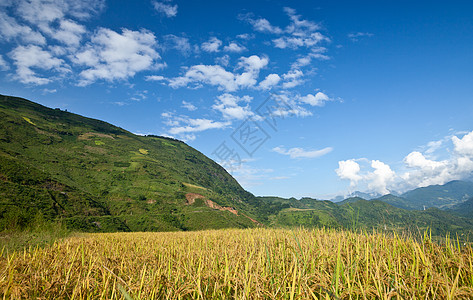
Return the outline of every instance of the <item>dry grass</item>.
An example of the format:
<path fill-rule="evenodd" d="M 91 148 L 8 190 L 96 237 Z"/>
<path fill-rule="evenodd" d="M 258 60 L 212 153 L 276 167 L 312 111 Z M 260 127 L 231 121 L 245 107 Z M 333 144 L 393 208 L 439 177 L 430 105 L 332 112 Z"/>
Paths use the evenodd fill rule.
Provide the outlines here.
<path fill-rule="evenodd" d="M 130 233 L 90 234 L 65 240 L 45 248 L 36 248 L 21 252 L 3 253 L 0 259 L 0 292 L 4 298 L 79 299 L 292 299 L 467 299 L 473 295 L 473 255 L 471 247 L 461 248 L 459 244 L 449 240 L 442 246 L 432 242 L 428 236 L 420 243 L 405 238 L 391 237 L 376 233 L 366 234 L 323 229 L 307 230 L 252 229 L 167 233 Z"/>

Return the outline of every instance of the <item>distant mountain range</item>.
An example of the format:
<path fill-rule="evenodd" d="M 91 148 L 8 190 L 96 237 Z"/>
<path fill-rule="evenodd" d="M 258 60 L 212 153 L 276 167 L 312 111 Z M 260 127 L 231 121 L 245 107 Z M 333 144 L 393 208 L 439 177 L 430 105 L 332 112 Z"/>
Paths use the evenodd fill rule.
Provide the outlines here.
<path fill-rule="evenodd" d="M 60 222 L 70 229 L 82 231 L 158 231 L 191 230 L 234 227 L 241 228 L 260 226 L 327 226 L 340 228 L 369 229 L 396 231 L 432 229 L 435 234 L 441 235 L 447 232 L 468 233 L 473 231 L 473 183 L 461 181 L 415 189 L 401 195 L 381 195 L 356 192 L 336 203 L 307 198 L 256 197 L 242 188 L 236 180 L 219 165 L 195 149 L 178 140 L 156 136 L 139 136 L 105 122 L 46 107 L 24 99 L 0 95 L 0 230 L 23 228 L 44 222 Z"/>
<path fill-rule="evenodd" d="M 441 209 L 450 209 L 472 197 L 473 197 L 473 182 L 455 180 L 442 185 L 433 185 L 421 188 L 417 188 L 399 195 L 387 194 L 389 195 L 382 195 L 375 193 L 365 193 L 357 191 L 350 194 L 346 197 L 338 196 L 330 201 L 339 202 L 349 198 L 359 197 L 368 200 L 379 200 L 400 208 L 411 210 L 422 210 L 428 208 L 435 207 Z"/>

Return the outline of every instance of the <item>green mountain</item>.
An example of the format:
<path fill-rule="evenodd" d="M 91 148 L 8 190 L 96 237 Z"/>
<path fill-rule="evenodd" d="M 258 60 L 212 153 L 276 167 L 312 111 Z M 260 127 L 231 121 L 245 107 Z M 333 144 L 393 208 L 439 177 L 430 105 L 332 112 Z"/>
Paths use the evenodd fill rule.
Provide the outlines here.
<path fill-rule="evenodd" d="M 402 209 L 379 200 L 366 200 L 356 197 L 345 199 L 342 203 L 334 203 L 330 201 L 321 201 L 313 199 L 303 202 L 299 200 L 279 198 L 275 199 L 286 207 L 270 217 L 271 222 L 271 226 L 280 227 L 291 227 L 295 226 L 316 227 L 326 227 L 352 229 L 362 229 L 367 230 L 376 229 L 381 231 L 394 232 L 405 232 L 418 233 L 428 229 L 436 236 L 441 236 L 447 233 L 468 234 L 473 232 L 473 220 L 456 215 L 434 208 L 430 208 L 423 211 Z M 275 200 L 270 197 L 264 197 L 262 200 L 266 202 Z M 299 203 L 291 204 L 298 201 Z"/>
<path fill-rule="evenodd" d="M 466 201 L 458 204 L 452 207 L 449 211 L 450 211 L 459 215 L 471 218 L 473 218 L 473 197 Z"/>
<path fill-rule="evenodd" d="M 401 208 L 409 210 L 414 210 L 418 209 L 419 205 L 420 204 L 416 204 L 416 200 L 409 200 L 405 198 L 399 196 L 391 195 L 393 194 L 388 194 L 375 199 L 389 204 L 395 207 Z"/>
<path fill-rule="evenodd" d="M 24 99 L 0 95 L 0 230 L 26 227 L 47 222 L 59 222 L 72 229 L 87 231 L 154 231 L 191 230 L 233 227 L 243 228 L 264 225 L 280 227 L 293 226 L 326 226 L 342 228 L 356 228 L 398 231 L 431 228 L 434 234 L 444 234 L 448 232 L 466 233 L 473 229 L 473 220 L 435 208 L 419 211 L 405 209 L 421 209 L 429 203 L 443 207 L 462 202 L 464 198 L 473 193 L 472 183 L 458 182 L 414 190 L 400 197 L 389 195 L 370 201 L 355 197 L 336 203 L 307 198 L 255 197 L 243 189 L 234 178 L 219 165 L 198 151 L 178 140 L 155 136 L 139 136 L 105 122 L 80 116 L 69 112 L 48 108 Z"/>
<path fill-rule="evenodd" d="M 177 140 L 155 136 L 138 136 L 110 124 L 57 109 L 51 109 L 24 99 L 0 95 L 0 230 L 12 227 L 24 227 L 38 219 L 49 221 L 61 220 L 68 227 L 87 231 L 190 230 L 208 228 L 237 227 L 251 227 L 265 221 L 265 213 L 260 207 L 261 201 L 243 189 L 234 178 L 219 165 L 196 150 Z"/>
<path fill-rule="evenodd" d="M 436 207 L 442 209 L 447 209 L 467 200 L 473 196 L 473 182 L 460 181 L 456 180 L 447 183 L 443 185 L 433 185 L 426 187 L 418 188 L 407 192 L 401 195 L 401 197 L 409 201 L 411 208 L 419 210 L 431 207 Z"/>

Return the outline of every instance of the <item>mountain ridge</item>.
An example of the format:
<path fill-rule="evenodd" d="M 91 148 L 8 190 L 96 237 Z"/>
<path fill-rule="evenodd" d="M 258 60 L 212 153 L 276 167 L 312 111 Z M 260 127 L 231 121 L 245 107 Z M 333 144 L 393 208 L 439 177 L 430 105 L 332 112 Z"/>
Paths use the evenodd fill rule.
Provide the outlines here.
<path fill-rule="evenodd" d="M 25 99 L 0 95 L 0 158 L 2 162 L 0 169 L 0 181 L 3 197 L 0 207 L 0 226 L 28 223 L 35 215 L 34 211 L 41 211 L 46 219 L 62 218 L 70 227 L 92 231 L 123 230 L 186 230 L 227 227 L 251 227 L 255 224 L 251 219 L 262 221 L 257 199 L 250 193 L 244 190 L 236 180 L 218 164 L 183 142 L 171 138 L 152 136 L 139 136 L 105 122 L 85 117 L 57 109 L 52 109 Z M 208 201 L 191 205 L 185 205 L 187 193 L 198 193 Z M 243 214 L 236 215 L 230 212 L 210 207 L 209 201 L 223 207 L 232 207 Z M 26 194 L 22 199 L 18 199 L 21 193 Z"/>

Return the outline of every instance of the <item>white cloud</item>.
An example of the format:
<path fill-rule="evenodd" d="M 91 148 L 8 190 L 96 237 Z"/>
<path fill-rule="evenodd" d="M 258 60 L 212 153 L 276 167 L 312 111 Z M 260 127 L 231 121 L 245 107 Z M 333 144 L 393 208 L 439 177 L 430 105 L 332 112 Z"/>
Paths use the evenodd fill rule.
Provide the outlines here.
<path fill-rule="evenodd" d="M 473 157 L 473 131 L 465 135 L 460 139 L 458 137 L 454 136 L 452 137 L 452 141 L 454 145 L 454 151 L 460 155 L 471 157 Z"/>
<path fill-rule="evenodd" d="M 271 25 L 269 21 L 267 19 L 261 18 L 255 20 L 248 17 L 246 19 L 253 27 L 255 31 L 261 32 L 265 32 L 275 34 L 281 34 L 283 31 L 279 27 Z"/>
<path fill-rule="evenodd" d="M 300 68 L 311 64 L 313 59 L 324 60 L 328 60 L 331 58 L 330 57 L 324 54 L 327 50 L 325 47 L 315 47 L 311 49 L 311 52 L 305 55 L 300 57 L 291 65 L 291 69 L 298 69 Z"/>
<path fill-rule="evenodd" d="M 440 141 L 432 141 L 427 144 L 427 149 L 425 151 L 426 154 L 430 154 L 434 152 L 439 149 L 442 145 L 443 144 L 443 140 L 438 140 Z"/>
<path fill-rule="evenodd" d="M 296 14 L 296 10 L 285 6 L 284 10 L 291 20 L 293 22 L 286 28 L 286 32 L 288 32 L 295 35 L 304 35 L 305 32 L 308 31 L 312 32 L 320 29 L 319 25 L 311 21 L 305 20 L 301 20 L 301 16 Z"/>
<path fill-rule="evenodd" d="M 197 110 L 197 107 L 191 103 L 186 101 L 182 101 L 182 107 L 190 111 L 194 111 Z"/>
<path fill-rule="evenodd" d="M 232 95 L 232 94 L 225 93 L 217 97 L 217 99 L 212 107 L 213 109 L 218 111 L 222 113 L 223 117 L 228 120 L 234 119 L 241 120 L 254 115 L 249 105 L 253 97 L 247 96 L 243 96 L 241 97 Z M 248 104 L 244 106 L 238 105 L 242 102 Z"/>
<path fill-rule="evenodd" d="M 151 76 L 146 76 L 145 79 L 147 81 L 164 81 L 167 79 L 163 76 L 159 75 L 149 75 Z"/>
<path fill-rule="evenodd" d="M 447 151 L 451 154 L 447 159 L 441 160 L 430 159 L 422 153 L 418 151 L 414 151 L 408 154 L 404 159 L 405 167 L 409 170 L 399 175 L 386 164 L 378 160 L 371 161 L 371 167 L 375 171 L 367 172 L 360 172 L 360 165 L 353 160 L 339 162 L 339 167 L 336 171 L 338 176 L 343 179 L 348 179 L 351 181 L 350 186 L 354 187 L 361 183 L 366 184 L 367 190 L 385 194 L 390 191 L 395 190 L 399 192 L 403 192 L 410 189 L 432 185 L 441 185 L 453 180 L 471 179 L 473 172 L 473 131 L 460 137 L 454 136 L 449 139 L 443 139 L 442 142 L 436 141 L 429 143 L 425 153 L 431 154 L 442 145 L 444 140 L 451 140 L 453 147 L 453 151 Z"/>
<path fill-rule="evenodd" d="M 218 52 L 220 51 L 219 47 L 220 48 L 222 44 L 222 41 L 215 37 L 211 37 L 208 42 L 201 43 L 203 44 L 201 46 L 202 50 L 203 50 L 207 52 Z"/>
<path fill-rule="evenodd" d="M 254 38 L 254 36 L 255 35 L 246 33 L 244 34 L 240 34 L 235 37 L 242 39 L 243 40 L 249 40 Z"/>
<path fill-rule="evenodd" d="M 192 133 L 199 132 L 211 129 L 221 129 L 226 127 L 230 125 L 230 123 L 228 122 L 219 122 L 207 119 L 187 119 L 186 122 L 187 124 L 183 126 L 179 126 L 171 128 L 169 131 L 171 134 L 175 134 Z"/>
<path fill-rule="evenodd" d="M 32 29 L 28 26 L 24 25 L 20 25 L 15 19 L 9 16 L 3 12 L 0 12 L 0 37 L 6 41 L 10 41 L 13 39 L 17 39 L 22 41 L 22 42 L 35 44 L 40 45 L 44 45 L 46 42 L 46 40 L 42 34 Z"/>
<path fill-rule="evenodd" d="M 338 162 L 339 166 L 339 168 L 335 170 L 337 174 L 341 179 L 345 179 L 350 180 L 350 185 L 351 187 L 355 187 L 360 180 L 362 180 L 363 177 L 359 174 L 360 170 L 360 166 L 355 160 L 351 159 L 350 160 L 340 161 Z"/>
<path fill-rule="evenodd" d="M 308 34 L 301 36 L 284 36 L 273 40 L 275 47 L 283 49 L 287 48 L 296 49 L 300 47 L 312 47 L 317 45 L 323 41 L 328 41 L 328 38 L 318 32 Z"/>
<path fill-rule="evenodd" d="M 239 67 L 244 69 L 249 72 L 259 72 L 259 70 L 267 66 L 269 59 L 266 57 L 260 57 L 256 55 L 253 55 L 249 57 L 242 57 L 240 58 L 240 62 L 238 64 Z"/>
<path fill-rule="evenodd" d="M 70 1 L 56 0 L 19 0 L 16 4 L 16 8 L 17 14 L 30 23 L 40 26 L 51 23 L 57 20 L 61 20 L 68 15 L 81 20 L 86 19 L 100 12 L 104 7 L 104 0 L 74 0 Z"/>
<path fill-rule="evenodd" d="M 215 58 L 215 62 L 218 64 L 219 64 L 224 67 L 228 66 L 230 61 L 230 56 L 226 54 L 227 55 L 223 55 L 225 56 Z"/>
<path fill-rule="evenodd" d="M 276 105 L 272 106 L 273 110 L 270 112 L 271 116 L 283 118 L 288 117 L 305 117 L 313 115 L 311 112 L 297 104 L 294 99 L 298 97 L 291 96 L 287 93 L 282 93 L 275 96 Z"/>
<path fill-rule="evenodd" d="M 189 39 L 185 37 L 181 37 L 171 34 L 164 36 L 166 43 L 167 48 L 169 48 L 174 49 L 180 51 L 183 55 L 188 55 L 192 52 L 192 48 L 189 42 Z"/>
<path fill-rule="evenodd" d="M 373 35 L 372 33 L 366 32 L 358 32 L 354 33 L 350 33 L 347 35 L 349 39 L 355 42 L 359 41 L 360 38 L 368 37 L 372 37 Z"/>
<path fill-rule="evenodd" d="M 239 53 L 247 50 L 246 47 L 236 44 L 238 43 L 232 42 L 228 44 L 230 45 L 225 46 L 223 50 L 227 52 L 232 52 Z"/>
<path fill-rule="evenodd" d="M 67 45 L 77 47 L 82 40 L 82 36 L 86 31 L 85 27 L 71 20 L 61 20 L 60 23 L 59 28 L 55 30 L 50 28 L 49 27 L 47 32 L 50 36 L 59 41 Z"/>
<path fill-rule="evenodd" d="M 279 83 L 281 79 L 279 75 L 277 74 L 269 74 L 264 80 L 259 83 L 258 87 L 263 90 L 268 90 L 275 86 Z"/>
<path fill-rule="evenodd" d="M 20 0 L 7 3 L 6 7 L 9 7 L 11 12 L 19 18 L 15 19 L 3 13 L 0 13 L 0 35 L 7 40 L 14 38 L 27 43 L 31 43 L 39 45 L 46 45 L 46 39 L 41 32 L 54 39 L 68 46 L 72 46 L 77 47 L 81 41 L 83 35 L 86 31 L 85 27 L 79 24 L 73 19 L 84 20 L 100 12 L 104 6 L 104 1 L 88 0 L 73 0 L 69 1 L 57 0 Z M 24 24 L 19 23 L 22 19 Z"/>
<path fill-rule="evenodd" d="M 379 193 L 384 195 L 390 193 L 388 188 L 394 181 L 396 177 L 395 172 L 391 170 L 390 166 L 378 160 L 373 160 L 371 163 L 371 167 L 375 170 L 366 176 L 366 178 L 368 181 L 368 190 Z"/>
<path fill-rule="evenodd" d="M 190 141 L 196 139 L 195 133 L 213 129 L 221 129 L 225 128 L 231 124 L 231 122 L 220 122 L 212 120 L 199 118 L 200 119 L 193 119 L 187 116 L 176 116 L 172 113 L 167 112 L 160 114 L 164 119 L 164 124 L 170 127 L 167 135 L 171 137 L 177 136 L 184 140 Z"/>
<path fill-rule="evenodd" d="M 167 16 L 165 17 L 174 17 L 177 15 L 178 11 L 178 5 L 175 5 L 167 4 L 163 2 L 153 1 L 153 5 L 156 11 L 165 15 Z"/>
<path fill-rule="evenodd" d="M 186 72 L 184 76 L 173 78 L 169 80 L 169 85 L 174 88 L 177 88 L 187 86 L 192 83 L 196 83 L 198 84 L 203 83 L 215 86 L 228 91 L 233 91 L 237 90 L 238 86 L 235 81 L 235 75 L 232 73 L 227 71 L 222 67 L 218 65 L 194 65 L 189 68 Z"/>
<path fill-rule="evenodd" d="M 0 70 L 4 71 L 9 70 L 9 66 L 7 62 L 6 62 L 1 54 L 0 55 Z"/>
<path fill-rule="evenodd" d="M 360 164 L 353 159 L 349 159 L 351 160 L 339 161 L 339 168 L 334 170 L 341 179 L 350 180 L 350 188 L 355 188 L 361 182 L 367 183 L 368 191 L 383 194 L 387 194 L 390 192 L 388 188 L 390 188 L 396 179 L 396 173 L 391 170 L 390 166 L 378 160 L 372 160 L 370 166 L 374 170 L 362 173 L 361 170 Z"/>
<path fill-rule="evenodd" d="M 121 34 L 109 29 L 104 28 L 100 28 L 93 36 L 90 43 L 81 49 L 72 59 L 76 64 L 87 67 L 89 67 L 80 73 L 81 80 L 79 84 L 83 86 L 90 84 L 100 79 L 111 81 L 119 79 L 126 79 L 133 76 L 139 71 L 155 69 L 160 66 L 155 61 L 161 57 L 155 49 L 157 43 L 154 34 L 146 30 L 134 31 L 123 28 Z"/>
<path fill-rule="evenodd" d="M 16 67 L 16 77 L 23 83 L 28 84 L 43 85 L 52 81 L 51 76 L 47 77 L 39 77 L 33 69 L 49 70 L 53 70 L 61 74 L 69 72 L 70 70 L 63 60 L 54 57 L 48 52 L 35 45 L 31 45 L 27 46 L 18 46 L 8 54 L 14 60 L 14 64 Z"/>
<path fill-rule="evenodd" d="M 295 87 L 304 83 L 303 77 L 304 73 L 300 70 L 290 70 L 289 72 L 283 75 L 284 82 L 283 84 L 283 88 L 287 89 Z"/>
<path fill-rule="evenodd" d="M 231 91 L 235 91 L 243 87 L 252 87 L 256 84 L 260 69 L 266 66 L 269 60 L 265 57 L 262 58 L 255 55 L 248 57 L 241 57 L 238 64 L 238 69 L 242 69 L 245 71 L 240 74 L 235 74 L 225 70 L 222 66 L 216 65 L 196 65 L 189 67 L 184 76 L 169 79 L 169 85 L 174 88 L 183 87 L 193 83 L 198 88 L 202 84 L 206 84 L 216 86 L 222 90 Z"/>
<path fill-rule="evenodd" d="M 324 155 L 327 154 L 333 150 L 333 148 L 331 147 L 327 147 L 323 149 L 317 150 L 305 150 L 301 148 L 293 148 L 286 150 L 284 147 L 280 146 L 272 149 L 273 151 L 278 153 L 280 154 L 287 155 L 291 158 L 293 159 L 302 158 L 316 158 Z"/>
<path fill-rule="evenodd" d="M 317 92 L 315 95 L 309 94 L 300 98 L 301 101 L 305 103 L 309 104 L 312 106 L 323 106 L 325 103 L 326 102 L 331 100 L 327 95 L 321 92 Z"/>

